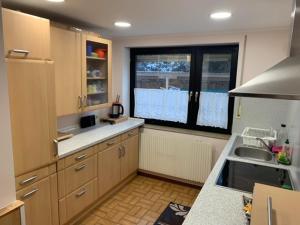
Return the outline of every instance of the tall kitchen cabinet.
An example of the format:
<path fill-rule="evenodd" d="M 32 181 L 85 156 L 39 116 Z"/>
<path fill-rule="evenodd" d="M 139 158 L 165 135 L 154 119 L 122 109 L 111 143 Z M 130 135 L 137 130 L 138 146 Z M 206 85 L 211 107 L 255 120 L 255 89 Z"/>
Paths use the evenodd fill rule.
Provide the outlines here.
<path fill-rule="evenodd" d="M 111 100 L 111 64 L 112 56 L 111 41 L 83 31 L 74 28 L 70 28 L 63 25 L 53 23 L 51 26 L 51 52 L 53 60 L 56 62 L 55 67 L 56 98 L 57 116 L 61 116 L 93 110 L 110 106 Z"/>
<path fill-rule="evenodd" d="M 57 147 L 54 142 L 56 139 L 56 123 L 55 102 L 54 79 L 54 63 L 50 59 L 50 29 L 49 20 L 2 8 L 3 23 L 4 45 L 6 60 L 10 106 L 14 163 L 16 182 L 17 198 L 25 202 L 26 225 L 54 225 L 58 224 L 57 188 L 55 188 L 57 181 L 56 169 L 55 162 L 57 158 Z"/>

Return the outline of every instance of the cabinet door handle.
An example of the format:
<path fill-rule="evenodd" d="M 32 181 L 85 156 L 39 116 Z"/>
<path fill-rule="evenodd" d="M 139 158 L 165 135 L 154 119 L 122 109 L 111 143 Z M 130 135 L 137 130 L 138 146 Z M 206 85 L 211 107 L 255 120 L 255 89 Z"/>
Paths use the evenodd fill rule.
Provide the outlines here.
<path fill-rule="evenodd" d="M 77 161 L 80 161 L 86 158 L 87 156 L 87 154 L 83 154 L 83 155 L 78 156 L 74 159 Z"/>
<path fill-rule="evenodd" d="M 195 93 L 195 103 L 199 102 L 198 101 L 199 92 L 197 90 Z"/>
<path fill-rule="evenodd" d="M 78 109 L 81 109 L 82 107 L 82 97 L 80 96 L 78 96 Z"/>
<path fill-rule="evenodd" d="M 123 153 L 122 156 L 123 158 L 125 156 L 126 152 L 125 146 L 122 146 Z"/>
<path fill-rule="evenodd" d="M 12 53 L 23 54 L 26 56 L 30 53 L 28 50 L 16 49 L 12 49 L 8 51 L 8 55 L 11 55 Z"/>
<path fill-rule="evenodd" d="M 114 145 L 116 143 L 113 141 L 109 142 L 107 142 L 106 145 L 109 146 Z"/>
<path fill-rule="evenodd" d="M 59 140 L 57 139 L 53 139 L 54 144 L 55 142 L 55 147 L 54 156 L 57 156 L 58 154 L 58 146 Z"/>
<path fill-rule="evenodd" d="M 86 166 L 86 164 L 84 164 L 80 166 L 75 168 L 76 173 L 77 172 L 85 168 Z"/>
<path fill-rule="evenodd" d="M 35 189 L 25 194 L 20 198 L 23 199 L 23 200 L 29 198 L 30 197 L 38 191 L 39 191 L 39 189 Z"/>
<path fill-rule="evenodd" d="M 31 177 L 22 181 L 18 184 L 23 185 L 24 185 L 33 181 L 37 178 L 39 177 L 36 175 L 35 175 Z"/>
<path fill-rule="evenodd" d="M 119 151 L 118 156 L 119 160 L 122 156 L 122 147 L 119 147 L 118 149 Z"/>
<path fill-rule="evenodd" d="M 80 197 L 86 193 L 86 189 L 81 190 L 78 194 L 77 192 L 76 197 Z"/>
<path fill-rule="evenodd" d="M 267 203 L 268 217 L 268 225 L 272 225 L 272 198 L 269 196 L 267 199 Z"/>

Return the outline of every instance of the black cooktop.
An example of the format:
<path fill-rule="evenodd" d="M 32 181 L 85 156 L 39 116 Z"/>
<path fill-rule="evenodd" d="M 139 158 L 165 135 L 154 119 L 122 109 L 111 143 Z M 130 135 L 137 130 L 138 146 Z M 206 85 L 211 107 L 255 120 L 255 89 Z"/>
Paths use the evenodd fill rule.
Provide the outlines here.
<path fill-rule="evenodd" d="M 225 164 L 219 176 L 217 181 L 217 185 L 228 187 L 239 190 L 253 193 L 254 184 L 259 183 L 292 190 L 292 184 L 287 170 L 271 167 L 258 165 L 256 164 L 240 162 L 236 161 L 226 160 Z"/>

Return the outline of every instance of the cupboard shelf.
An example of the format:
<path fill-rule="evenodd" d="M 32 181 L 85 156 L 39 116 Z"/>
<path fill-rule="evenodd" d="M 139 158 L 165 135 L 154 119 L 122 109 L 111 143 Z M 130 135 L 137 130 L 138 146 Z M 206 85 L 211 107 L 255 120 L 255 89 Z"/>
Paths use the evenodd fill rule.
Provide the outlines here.
<path fill-rule="evenodd" d="M 94 92 L 92 93 L 87 93 L 87 95 L 95 95 L 102 94 L 106 94 L 108 92 Z"/>
<path fill-rule="evenodd" d="M 108 78 L 104 77 L 99 77 L 95 78 L 87 77 L 87 80 L 105 80 Z"/>
<path fill-rule="evenodd" d="M 106 58 L 102 58 L 90 56 L 86 56 L 87 59 L 94 60 L 102 61 L 106 61 Z"/>

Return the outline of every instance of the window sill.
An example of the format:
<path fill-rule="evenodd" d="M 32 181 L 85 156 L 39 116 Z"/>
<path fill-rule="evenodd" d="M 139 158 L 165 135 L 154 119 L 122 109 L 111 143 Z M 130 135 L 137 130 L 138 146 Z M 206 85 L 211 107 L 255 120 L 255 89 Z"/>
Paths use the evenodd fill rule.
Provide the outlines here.
<path fill-rule="evenodd" d="M 199 136 L 211 138 L 221 139 L 225 140 L 229 140 L 229 139 L 231 135 L 223 134 L 208 132 L 192 130 L 184 129 L 180 128 L 176 128 L 172 127 L 155 125 L 149 124 L 145 124 L 144 127 L 145 128 L 157 130 L 172 132 L 186 134 Z"/>

